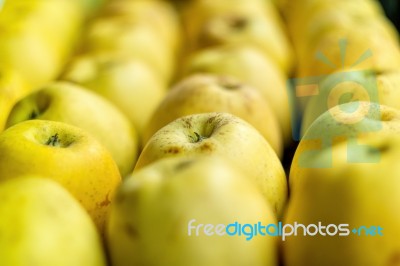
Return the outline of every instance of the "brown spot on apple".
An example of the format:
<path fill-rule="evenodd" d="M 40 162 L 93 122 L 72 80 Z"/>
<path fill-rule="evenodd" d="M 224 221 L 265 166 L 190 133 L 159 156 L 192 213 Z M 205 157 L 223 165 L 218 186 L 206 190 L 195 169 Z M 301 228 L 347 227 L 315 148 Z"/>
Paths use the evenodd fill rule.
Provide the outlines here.
<path fill-rule="evenodd" d="M 192 124 L 191 121 L 192 123 L 192 118 L 190 117 L 183 119 L 184 127 L 186 128 L 190 128 L 188 129 L 192 128 Z"/>
<path fill-rule="evenodd" d="M 138 238 L 139 236 L 139 234 L 137 230 L 131 225 L 130 224 L 126 224 L 125 226 L 125 230 L 129 237 L 130 236 L 132 238 Z"/>
<path fill-rule="evenodd" d="M 389 258 L 387 265 L 390 266 L 396 266 L 400 265 L 400 251 L 395 251 Z"/>
<path fill-rule="evenodd" d="M 181 152 L 181 149 L 178 147 L 170 147 L 164 152 L 166 153 L 173 154 L 177 154 Z"/>
<path fill-rule="evenodd" d="M 206 152 L 211 152 L 214 148 L 212 144 L 208 142 L 206 142 L 200 146 L 200 150 Z"/>
<path fill-rule="evenodd" d="M 108 206 L 111 202 L 109 199 L 109 194 L 108 192 L 104 200 L 97 205 L 100 207 L 104 207 Z"/>
<path fill-rule="evenodd" d="M 210 124 L 213 123 L 216 118 L 216 116 L 212 116 L 214 117 L 210 117 L 207 121 L 206 123 Z"/>

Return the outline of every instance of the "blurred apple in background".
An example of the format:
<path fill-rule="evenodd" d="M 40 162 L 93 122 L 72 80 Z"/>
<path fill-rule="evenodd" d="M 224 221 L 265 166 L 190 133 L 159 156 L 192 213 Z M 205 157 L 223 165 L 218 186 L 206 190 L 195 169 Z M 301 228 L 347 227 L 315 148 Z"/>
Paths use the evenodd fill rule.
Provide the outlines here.
<path fill-rule="evenodd" d="M 0 256 L 2 265 L 33 265 L 52 266 L 57 265 L 61 266 L 74 265 L 101 266 L 106 265 L 106 260 L 100 236 L 96 229 L 95 225 L 85 210 L 74 197 L 60 185 L 51 179 L 35 176 L 23 176 L 0 183 L 0 199 L 2 203 L 0 207 Z"/>
<path fill-rule="evenodd" d="M 6 180 L 25 175 L 40 175 L 57 181 L 69 191 L 85 207 L 102 233 L 104 224 L 116 187 L 120 184 L 121 178 L 116 164 L 107 150 L 90 135 L 81 129 L 64 123 L 40 120 L 29 120 L 17 124 L 9 128 L 0 134 L 0 180 Z"/>
<path fill-rule="evenodd" d="M 202 233 L 202 227 L 197 237 L 195 228 L 189 229 L 189 222 L 194 219 L 193 227 L 200 223 L 209 224 L 228 224 L 236 222 L 241 223 L 256 224 L 260 222 L 263 224 L 276 223 L 276 219 L 271 208 L 265 201 L 258 189 L 250 182 L 245 174 L 241 172 L 240 168 L 219 157 L 201 156 L 182 156 L 162 159 L 136 172 L 126 179 L 117 192 L 116 199 L 112 206 L 107 231 L 108 246 L 110 251 L 111 262 L 116 266 L 124 265 L 256 265 L 277 266 L 277 238 L 269 236 L 255 235 L 247 242 L 244 236 L 227 236 L 224 229 L 225 236 L 220 236 L 215 233 L 211 236 Z M 191 229 L 191 235 L 187 234 Z"/>
<path fill-rule="evenodd" d="M 284 144 L 287 145 L 292 142 L 290 115 L 290 106 L 289 108 L 290 99 L 289 91 L 286 87 L 286 79 L 283 73 L 275 66 L 273 62 L 262 54 L 259 50 L 249 46 L 218 46 L 216 47 L 203 50 L 198 52 L 187 58 L 184 64 L 181 76 L 186 76 L 197 73 L 208 73 L 233 76 L 241 81 L 254 87 L 260 92 L 269 104 L 277 119 L 280 125 L 283 136 Z"/>
<path fill-rule="evenodd" d="M 329 109 L 337 105 L 351 102 L 364 101 L 368 101 L 381 104 L 386 106 L 395 108 L 400 110 L 400 92 L 398 88 L 400 85 L 400 70 L 377 73 L 373 71 L 365 70 L 356 70 L 349 69 L 336 72 L 326 77 L 319 86 L 319 94 L 311 98 L 306 105 L 302 123 L 302 129 L 303 135 L 312 122 Z"/>
<path fill-rule="evenodd" d="M 367 22 L 371 20 L 381 19 L 382 9 L 376 1 L 353 0 L 353 1 L 340 0 L 333 2 L 329 1 L 307 0 L 305 1 L 287 1 L 287 7 L 281 10 L 285 17 L 290 35 L 295 45 L 296 51 L 302 41 L 312 43 L 311 37 L 315 37 L 316 32 L 321 29 L 328 30 L 341 28 L 343 27 L 348 28 L 353 27 L 355 31 L 361 22 L 369 23 Z M 309 33 L 314 32 L 314 34 Z"/>
<path fill-rule="evenodd" d="M 187 44 L 187 52 L 190 53 L 197 50 L 201 47 L 218 44 L 240 44 L 251 45 L 262 49 L 265 55 L 270 57 L 281 71 L 288 73 L 292 66 L 292 52 L 289 44 L 288 39 L 284 33 L 284 27 L 279 14 L 271 2 L 259 0 L 241 1 L 230 1 L 224 0 L 220 1 L 200 0 L 198 1 L 189 1 L 188 4 L 183 6 L 182 13 L 183 26 Z"/>
<path fill-rule="evenodd" d="M 106 7 L 100 12 L 99 16 L 107 18 L 114 18 L 118 19 L 121 18 L 128 21 L 135 22 L 146 22 L 152 26 L 151 30 L 158 33 L 164 40 L 163 44 L 167 46 L 172 51 L 176 52 L 177 54 L 181 44 L 181 27 L 178 13 L 169 2 L 157 0 L 156 1 L 140 0 L 130 1 L 132 0 L 116 0 L 108 2 Z"/>
<path fill-rule="evenodd" d="M 342 142 L 351 141 L 349 145 L 354 150 L 358 149 L 357 138 L 369 135 L 381 138 L 381 134 L 388 133 L 396 133 L 400 132 L 400 110 L 370 102 L 351 102 L 335 106 L 330 109 L 317 118 L 306 131 L 297 148 L 292 163 L 290 171 L 290 186 L 292 189 L 296 186 L 298 182 L 302 182 L 299 177 L 304 168 L 321 167 L 328 167 L 331 165 L 315 165 L 312 159 L 322 150 L 326 149 L 330 150 L 334 146 Z"/>
<path fill-rule="evenodd" d="M 259 91 L 241 82 L 235 78 L 228 76 L 224 76 L 204 74 L 197 74 L 199 75 L 190 76 L 180 82 L 173 88 L 169 92 L 153 114 L 147 128 L 144 143 L 159 129 L 176 119 L 183 116 L 199 113 L 218 112 L 225 112 L 230 113 L 239 117 L 251 124 L 261 133 L 273 148 L 280 158 L 282 155 L 282 138 L 279 124 L 267 101 L 262 96 Z"/>
<path fill-rule="evenodd" d="M 287 185 L 285 173 L 278 157 L 270 145 L 260 133 L 251 125 L 239 118 L 227 113 L 204 113 L 182 117 L 170 123 L 162 128 L 153 135 L 147 143 L 139 157 L 135 167 L 135 171 L 149 164 L 162 158 L 180 155 L 192 155 L 201 154 L 212 155 L 216 154 L 224 157 L 242 168 L 247 177 L 256 184 L 265 198 L 271 205 L 275 214 L 279 217 L 282 213 L 287 197 Z"/>
<path fill-rule="evenodd" d="M 166 91 L 166 87 L 159 80 L 154 72 L 143 62 L 133 59 L 116 58 L 105 56 L 88 55 L 75 58 L 66 70 L 62 78 L 64 80 L 70 81 L 81 85 L 105 97 L 122 111 L 128 117 L 135 127 L 138 133 L 140 139 L 141 139 L 146 126 L 152 114 L 165 95 Z"/>
<path fill-rule="evenodd" d="M 95 20 L 89 25 L 87 33 L 85 34 L 87 39 L 84 43 L 84 51 L 92 53 L 103 53 L 124 58 L 134 58 L 146 62 L 159 75 L 159 79 L 168 82 L 172 75 L 174 62 L 173 55 L 170 48 L 163 43 L 158 32 L 151 29 L 151 25 L 143 22 L 130 21 L 122 18 L 111 18 L 99 18 Z"/>
<path fill-rule="evenodd" d="M 400 139 L 398 131 L 375 134 L 371 134 L 367 137 L 360 137 L 357 141 L 361 144 L 356 151 L 345 142 L 337 144 L 330 149 L 325 149 L 318 152 L 312 158 L 314 167 L 304 168 L 296 174 L 299 181 L 291 191 L 291 199 L 283 222 L 291 224 L 297 223 L 306 225 L 313 224 L 325 226 L 324 233 L 329 235 L 304 236 L 301 228 L 295 236 L 290 236 L 282 243 L 285 265 L 292 266 L 305 265 L 350 265 L 354 266 L 373 265 L 395 265 L 398 260 L 400 230 L 399 229 L 400 218 L 396 210 L 400 202 L 399 192 L 400 187 L 398 159 L 400 155 Z M 339 226 L 347 223 L 348 235 L 338 235 L 345 233 L 342 229 L 333 236 L 335 230 L 332 225 Z M 349 161 L 349 152 L 353 155 L 358 161 Z M 331 161 L 330 167 L 323 167 L 326 163 Z"/>
<path fill-rule="evenodd" d="M 63 0 L 59 1 L 20 1 L 5 1 L 4 5 L 1 11 L 0 28 L 0 56 L 2 59 L 2 64 L 18 71 L 24 78 L 30 87 L 35 88 L 57 77 L 66 61 L 75 48 L 84 18 L 83 13 L 76 2 Z"/>
<path fill-rule="evenodd" d="M 305 52 L 299 55 L 299 61 L 297 77 L 309 77 L 330 74 L 342 68 L 346 68 L 355 66 L 359 69 L 370 69 L 379 72 L 389 71 L 400 68 L 400 49 L 397 40 L 394 40 L 391 34 L 387 31 L 380 30 L 373 26 L 368 26 L 373 23 L 366 22 L 364 26 L 350 27 L 357 30 L 338 28 L 333 28 L 314 38 L 309 38 L 310 43 Z M 326 60 L 321 60 L 318 54 L 321 54 L 329 60 L 328 64 Z M 342 60 L 343 49 L 345 49 L 345 56 Z"/>
<path fill-rule="evenodd" d="M 105 99 L 90 91 L 86 90 L 80 86 L 65 82 L 55 82 L 45 86 L 38 91 L 24 98 L 15 105 L 8 118 L 7 127 L 9 127 L 20 122 L 31 119 L 49 120 L 62 122 L 79 127 L 91 134 L 102 144 L 108 149 L 116 162 L 123 177 L 132 171 L 138 154 L 138 137 L 136 132 L 129 120 L 125 115 Z"/>
<path fill-rule="evenodd" d="M 206 48 L 218 45 L 230 44 L 237 45 L 253 46 L 261 51 L 275 63 L 276 67 L 285 73 L 290 71 L 292 63 L 292 56 L 288 41 L 282 30 L 275 23 L 271 23 L 271 18 L 262 15 L 244 14 L 237 12 L 233 12 L 220 15 L 212 18 L 206 21 L 198 35 L 195 43 L 197 43 L 196 49 Z"/>
<path fill-rule="evenodd" d="M 26 83 L 23 79 L 22 76 L 17 73 L 13 70 L 0 66 L 0 132 L 4 131 L 9 114 L 13 107 L 16 102 L 24 97 L 30 93 L 31 89 Z"/>

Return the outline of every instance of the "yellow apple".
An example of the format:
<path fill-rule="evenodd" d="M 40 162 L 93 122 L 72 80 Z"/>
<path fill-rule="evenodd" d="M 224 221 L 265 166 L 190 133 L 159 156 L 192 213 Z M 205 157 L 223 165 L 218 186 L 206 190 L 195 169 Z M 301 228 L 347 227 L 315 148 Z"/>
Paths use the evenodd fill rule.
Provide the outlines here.
<path fill-rule="evenodd" d="M 288 41 L 283 29 L 282 22 L 276 10 L 270 2 L 266 1 L 207 1 L 194 1 L 185 8 L 183 18 L 185 30 L 187 37 L 187 45 L 191 51 L 219 44 L 238 44 L 253 45 L 261 50 L 265 55 L 270 57 L 279 68 L 284 72 L 290 71 L 292 64 L 292 52 Z"/>
<path fill-rule="evenodd" d="M 153 114 L 152 118 L 149 123 L 145 134 L 144 143 L 159 129 L 176 119 L 183 116 L 199 113 L 218 112 L 226 112 L 237 116 L 243 119 L 255 127 L 265 138 L 280 158 L 282 154 L 282 138 L 279 124 L 267 101 L 262 96 L 259 91 L 247 85 L 232 77 L 206 74 L 199 74 L 190 76 L 179 83 L 169 92 Z"/>
<path fill-rule="evenodd" d="M 278 216 L 282 213 L 287 197 L 287 185 L 285 173 L 278 157 L 270 145 L 260 133 L 251 125 L 239 118 L 227 113 L 205 113 L 186 116 L 178 119 L 170 123 L 155 133 L 146 144 L 139 158 L 135 167 L 135 171 L 153 162 L 165 157 L 182 155 L 206 154 L 210 155 L 214 154 L 223 156 L 235 164 L 241 167 L 249 179 L 255 183 Z"/>
<path fill-rule="evenodd" d="M 95 222 L 101 232 L 116 188 L 120 184 L 121 178 L 116 164 L 107 150 L 89 134 L 79 128 L 58 122 L 39 120 L 28 120 L 9 128 L 0 134 L 0 180 L 6 180 L 25 175 L 41 175 L 55 180 L 65 187 L 84 206 Z"/>
<path fill-rule="evenodd" d="M 306 225 L 321 223 L 324 227 L 333 224 L 347 230 L 339 230 L 344 235 L 340 236 L 338 231 L 335 236 L 324 235 L 304 236 L 300 228 L 295 236 L 289 236 L 282 242 L 285 266 L 350 265 L 354 266 L 375 265 L 397 265 L 400 246 L 398 240 L 400 236 L 400 217 L 397 211 L 400 202 L 399 191 L 400 187 L 398 158 L 400 157 L 400 142 L 399 131 L 391 134 L 373 134 L 358 140 L 362 144 L 354 154 L 361 162 L 348 161 L 349 147 L 347 143 L 341 143 L 328 150 L 322 150 L 313 157 L 315 168 L 303 169 L 299 174 L 303 181 L 291 191 L 291 198 L 285 218 L 284 223 L 294 224 L 295 222 Z M 318 165 L 325 165 L 327 160 L 332 157 L 333 163 L 329 168 L 319 168 Z M 331 234 L 335 233 L 335 228 L 331 225 L 329 230 Z"/>
<path fill-rule="evenodd" d="M 7 118 L 15 103 L 22 98 L 28 94 L 29 94 L 30 88 L 26 83 L 22 77 L 17 73 L 11 69 L 3 68 L 5 67 L 0 66 L 0 132 L 2 132 L 6 125 Z"/>
<path fill-rule="evenodd" d="M 376 14 L 375 16 L 373 10 L 369 11 L 361 10 L 359 12 L 347 13 L 340 9 L 335 8 L 333 9 L 329 9 L 319 12 L 307 20 L 308 23 L 303 31 L 297 31 L 298 36 L 292 36 L 297 39 L 295 42 L 297 46 L 301 46 L 297 49 L 301 52 L 305 50 L 317 40 L 318 36 L 322 36 L 331 30 L 336 29 L 345 29 L 351 32 L 361 28 L 368 28 L 372 35 L 373 33 L 379 30 L 380 34 L 385 33 L 387 36 L 388 41 L 397 42 L 398 40 L 398 34 L 395 28 L 386 17 Z M 366 3 L 370 3 L 374 1 L 363 1 Z M 350 1 L 346 1 L 349 3 L 354 3 Z"/>
<path fill-rule="evenodd" d="M 102 144 L 109 150 L 119 168 L 121 175 L 124 176 L 132 171 L 138 154 L 138 141 L 137 134 L 130 121 L 123 113 L 106 100 L 94 93 L 74 84 L 65 82 L 55 82 L 43 87 L 38 91 L 29 95 L 20 101 L 15 105 L 8 118 L 7 127 L 11 126 L 20 122 L 31 119 L 49 120 L 62 122 L 79 127 L 91 134 Z"/>
<path fill-rule="evenodd" d="M 268 17 L 260 15 L 256 16 L 251 14 L 227 13 L 211 19 L 205 22 L 205 24 L 199 34 L 197 41 L 196 49 L 224 44 L 243 45 L 250 45 L 259 49 L 267 56 L 284 72 L 289 72 L 291 68 L 292 52 L 285 34 L 275 23 L 271 23 L 271 21 Z"/>
<path fill-rule="evenodd" d="M 166 93 L 166 87 L 157 79 L 157 75 L 144 63 L 140 61 L 132 59 L 113 58 L 106 56 L 101 56 L 88 55 L 75 58 L 67 69 L 64 74 L 63 79 L 77 83 L 92 90 L 97 93 L 105 97 L 121 110 L 131 121 L 138 132 L 140 139 L 153 112 L 161 101 Z"/>
<path fill-rule="evenodd" d="M 99 266 L 107 265 L 101 239 L 91 218 L 79 203 L 61 185 L 47 178 L 32 176 L 24 176 L 0 183 L 0 199 L 2 203 L 0 207 L 0 256 L 2 265 L 21 265 L 63 266 L 76 265 Z"/>
<path fill-rule="evenodd" d="M 179 20 L 177 12 L 169 2 L 163 1 L 159 1 L 137 0 L 133 1 L 127 0 L 121 0 L 117 1 L 110 1 L 100 13 L 99 15 L 103 17 L 121 17 L 130 21 L 140 21 L 148 23 L 154 27 L 152 30 L 159 32 L 163 37 L 166 45 L 172 50 L 176 52 L 180 48 L 181 36 Z"/>
<path fill-rule="evenodd" d="M 339 143 L 346 142 L 350 142 L 349 147 L 353 147 L 353 149 L 358 149 L 357 138 L 370 135 L 379 138 L 380 135 L 388 132 L 396 133 L 400 133 L 400 110 L 370 102 L 351 102 L 344 104 L 338 105 L 330 109 L 317 118 L 306 131 L 297 148 L 292 163 L 290 171 L 290 186 L 293 190 L 298 184 L 298 182 L 302 182 L 301 173 L 305 168 L 316 167 L 328 167 L 331 165 L 319 166 L 314 166 L 311 159 L 318 155 L 321 150 L 330 149 Z"/>
<path fill-rule="evenodd" d="M 246 236 L 229 236 L 226 231 L 230 223 L 239 223 L 248 225 L 276 223 L 276 219 L 270 206 L 266 203 L 258 190 L 239 169 L 227 161 L 215 156 L 210 157 L 204 156 L 164 158 L 134 173 L 122 184 L 117 193 L 116 200 L 112 206 L 107 231 L 108 243 L 112 265 L 174 265 L 178 266 L 195 265 L 259 265 L 270 266 L 277 265 L 277 238 L 266 235 L 255 235 L 256 232 L 247 230 Z M 207 227 L 207 232 L 203 231 Z"/>
<path fill-rule="evenodd" d="M 71 1 L 6 1 L 0 21 L 0 56 L 2 59 L 2 64 L 16 70 L 22 74 L 24 78 L 28 81 L 30 86 L 34 88 L 55 78 L 59 73 L 64 64 L 67 57 L 72 51 L 77 40 L 77 35 L 82 24 L 83 20 L 82 14 L 79 10 L 77 5 Z"/>
<path fill-rule="evenodd" d="M 293 1 L 281 0 L 286 2 L 285 9 L 281 10 L 285 19 L 287 22 L 290 30 L 291 28 L 296 25 L 300 27 L 298 29 L 304 28 L 305 24 L 316 15 L 327 10 L 342 10 L 345 14 L 361 16 L 364 14 L 368 14 L 374 17 L 383 14 L 383 10 L 380 4 L 374 1 L 356 0 L 350 1 L 344 0 L 330 1 L 308 0 L 297 1 Z"/>
<path fill-rule="evenodd" d="M 174 68 L 174 53 L 171 48 L 164 44 L 164 41 L 158 31 L 153 28 L 145 21 L 132 21 L 119 17 L 107 17 L 94 20 L 88 27 L 86 39 L 84 42 L 85 50 L 91 53 L 109 53 L 114 56 L 129 58 L 129 57 L 141 60 L 150 65 L 158 75 L 160 80 L 168 83 L 172 75 Z"/>
<path fill-rule="evenodd" d="M 266 57 L 257 49 L 247 46 L 218 46 L 218 47 L 206 49 L 198 52 L 189 57 L 183 67 L 183 76 L 198 73 L 209 73 L 233 76 L 259 90 L 266 99 L 277 118 L 281 128 L 285 145 L 287 145 L 292 141 L 291 120 L 289 91 L 286 87 L 286 80 L 284 74 L 275 66 L 273 62 Z"/>
<path fill-rule="evenodd" d="M 376 73 L 372 71 L 364 70 L 350 70 L 339 71 L 334 73 L 323 80 L 319 86 L 319 94 L 311 98 L 306 105 L 302 123 L 302 128 L 303 134 L 312 123 L 318 117 L 329 109 L 337 105 L 353 101 L 370 101 L 398 109 L 400 109 L 400 91 L 397 89 L 400 84 L 400 71 L 396 70 L 380 73 Z"/>
<path fill-rule="evenodd" d="M 400 49 L 397 42 L 393 40 L 393 36 L 387 31 L 379 30 L 373 26 L 369 27 L 367 22 L 366 25 L 359 26 L 355 29 L 347 28 L 334 28 L 321 34 L 310 40 L 310 45 L 305 52 L 299 55 L 299 62 L 297 74 L 298 77 L 309 77 L 329 74 L 337 70 L 354 66 L 360 69 L 371 69 L 378 72 L 388 71 L 400 68 Z M 320 60 L 322 53 L 330 63 L 325 60 Z M 341 42 L 346 45 L 341 46 Z M 342 50 L 345 46 L 345 51 Z"/>

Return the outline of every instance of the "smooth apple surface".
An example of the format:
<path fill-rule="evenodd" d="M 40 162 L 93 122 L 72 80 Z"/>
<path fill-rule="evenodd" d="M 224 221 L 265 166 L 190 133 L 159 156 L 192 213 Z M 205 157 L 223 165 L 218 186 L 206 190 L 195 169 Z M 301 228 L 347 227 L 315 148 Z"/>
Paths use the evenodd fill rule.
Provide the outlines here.
<path fill-rule="evenodd" d="M 199 223 L 208 224 L 228 224 L 237 222 L 243 224 L 262 224 L 277 223 L 271 207 L 265 201 L 260 192 L 239 168 L 228 161 L 218 156 L 199 155 L 197 156 L 181 156 L 162 159 L 139 170 L 126 179 L 117 192 L 115 204 L 113 204 L 107 230 L 108 244 L 113 265 L 197 265 L 265 265 L 272 266 L 277 264 L 277 238 L 270 236 L 253 235 L 247 242 L 244 236 L 233 236 L 212 234 L 208 236 L 196 227 Z"/>
<path fill-rule="evenodd" d="M 52 266 L 57 265 L 61 266 L 74 265 L 101 266 L 107 265 L 105 255 L 100 236 L 95 225 L 85 210 L 80 204 L 68 191 L 55 181 L 39 176 L 23 176 L 18 178 L 14 178 L 0 184 L 0 199 L 2 203 L 0 207 L 0 247 L 1 264 L 6 265 L 33 265 Z"/>
<path fill-rule="evenodd" d="M 206 154 L 211 155 L 216 154 L 226 158 L 235 164 L 241 167 L 249 179 L 255 183 L 263 194 L 265 198 L 271 205 L 275 213 L 279 216 L 282 212 L 286 202 L 287 196 L 287 183 L 285 173 L 278 157 L 270 145 L 258 131 L 252 126 L 243 120 L 237 117 L 227 113 L 204 113 L 186 116 L 178 119 L 170 123 L 155 133 L 147 143 L 139 157 L 135 167 L 135 171 L 149 164 L 162 158 L 180 155 L 185 155 Z"/>
<path fill-rule="evenodd" d="M 80 86 L 65 82 L 55 82 L 45 86 L 38 91 L 24 98 L 15 105 L 8 118 L 7 127 L 9 127 L 23 121 L 33 119 L 48 120 L 62 122 L 81 128 L 91 134 L 102 144 L 109 150 L 118 166 L 122 176 L 126 175 L 132 171 L 138 154 L 138 136 L 129 119 L 117 108 L 102 97 Z"/>
<path fill-rule="evenodd" d="M 116 187 L 120 184 L 121 178 L 118 168 L 108 151 L 93 137 L 81 129 L 64 123 L 40 120 L 30 120 L 19 123 L 0 134 L 0 180 L 6 180 L 25 175 L 41 175 L 56 180 L 78 199 L 92 217 L 98 227 L 102 231 Z"/>
<path fill-rule="evenodd" d="M 190 114 L 214 112 L 226 112 L 238 116 L 252 125 L 261 133 L 273 148 L 279 157 L 281 157 L 283 148 L 280 126 L 275 116 L 268 103 L 257 89 L 241 82 L 237 79 L 229 76 L 200 74 L 188 77 L 177 84 L 169 91 L 152 116 L 147 128 L 144 141 L 145 143 L 159 129 L 176 119 Z"/>

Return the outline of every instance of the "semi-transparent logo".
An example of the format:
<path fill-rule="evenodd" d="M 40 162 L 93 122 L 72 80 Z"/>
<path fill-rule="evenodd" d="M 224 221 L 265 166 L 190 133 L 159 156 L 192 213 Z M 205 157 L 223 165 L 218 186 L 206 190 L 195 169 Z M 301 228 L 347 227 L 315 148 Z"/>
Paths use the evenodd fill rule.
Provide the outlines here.
<path fill-rule="evenodd" d="M 334 138 L 339 137 L 346 137 L 348 146 L 347 153 L 347 161 L 354 163 L 375 163 L 379 160 L 379 156 L 367 157 L 358 155 L 366 148 L 357 143 L 357 138 L 360 133 L 378 132 L 382 127 L 377 83 L 375 71 L 367 70 L 360 70 L 354 69 L 357 65 L 372 56 L 370 49 L 361 54 L 359 59 L 352 65 L 345 69 L 344 60 L 346 53 L 347 40 L 340 40 L 339 44 L 343 66 L 334 66 L 321 52 L 316 55 L 317 59 L 338 70 L 329 75 L 312 77 L 296 78 L 289 80 L 289 88 L 295 96 L 295 101 L 291 103 L 292 109 L 292 121 L 293 137 L 297 142 L 301 139 L 308 140 L 318 140 L 321 144 L 320 149 L 304 151 L 299 158 L 299 166 L 306 168 L 324 168 L 332 166 L 332 158 L 327 157 L 325 161 L 319 161 L 318 165 L 313 164 L 312 160 L 307 159 L 318 155 L 319 151 L 324 150 L 331 154 L 331 150 Z M 325 121 L 320 125 L 330 125 L 329 127 L 316 129 L 307 131 L 307 125 L 304 116 L 313 122 L 319 118 Z"/>

